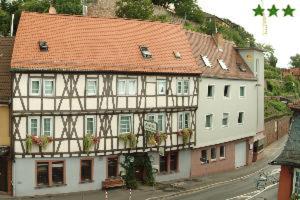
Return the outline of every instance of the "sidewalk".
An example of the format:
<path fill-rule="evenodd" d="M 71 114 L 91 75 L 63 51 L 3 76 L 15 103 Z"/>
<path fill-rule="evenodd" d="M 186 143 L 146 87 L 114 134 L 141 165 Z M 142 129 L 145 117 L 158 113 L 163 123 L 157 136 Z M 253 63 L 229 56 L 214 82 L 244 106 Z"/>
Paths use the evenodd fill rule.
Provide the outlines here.
<path fill-rule="evenodd" d="M 140 186 L 139 189 L 132 191 L 132 200 L 141 200 L 153 197 L 157 197 L 161 196 L 170 195 L 188 190 L 197 190 L 197 188 L 209 187 L 213 185 L 221 184 L 225 182 L 232 181 L 238 179 L 242 179 L 250 176 L 262 169 L 266 167 L 270 161 L 276 157 L 281 151 L 284 146 L 287 139 L 287 135 L 265 148 L 263 153 L 264 155 L 263 159 L 256 162 L 251 165 L 240 168 L 229 172 L 221 173 L 214 174 L 202 177 L 198 177 L 189 179 L 181 179 L 173 181 L 163 182 L 157 184 L 156 188 L 151 187 L 147 186 Z M 99 190 L 101 191 L 95 191 L 75 193 L 67 194 L 53 195 L 30 197 L 17 198 L 0 196 L 0 200 L 27 200 L 31 199 L 46 200 L 105 200 L 105 191 Z M 121 189 L 114 189 L 112 190 L 108 190 L 108 200 L 129 200 L 129 190 Z M 171 186 L 175 183 L 176 186 Z"/>

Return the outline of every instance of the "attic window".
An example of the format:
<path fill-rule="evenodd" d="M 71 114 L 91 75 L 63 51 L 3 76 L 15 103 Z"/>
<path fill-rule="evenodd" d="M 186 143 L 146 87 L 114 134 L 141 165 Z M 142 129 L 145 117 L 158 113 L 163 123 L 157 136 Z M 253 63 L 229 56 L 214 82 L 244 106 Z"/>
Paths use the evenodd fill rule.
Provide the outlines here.
<path fill-rule="evenodd" d="M 41 51 L 48 51 L 48 45 L 46 41 L 40 41 L 38 42 L 40 50 Z"/>
<path fill-rule="evenodd" d="M 239 64 L 236 65 L 238 66 L 240 71 L 245 72 L 247 71 L 245 67 L 243 65 Z"/>
<path fill-rule="evenodd" d="M 149 47 L 141 46 L 140 45 L 140 50 L 142 54 L 142 56 L 146 59 L 152 58 L 152 55 L 148 48 Z"/>
<path fill-rule="evenodd" d="M 181 55 L 180 52 L 176 51 L 173 51 L 174 55 L 176 59 L 181 59 Z"/>
<path fill-rule="evenodd" d="M 228 70 L 228 68 L 225 63 L 221 58 L 219 61 L 218 59 L 218 61 L 220 65 L 223 70 Z"/>
<path fill-rule="evenodd" d="M 206 66 L 208 67 L 212 67 L 212 65 L 210 61 L 207 56 L 202 56 L 202 59 Z"/>

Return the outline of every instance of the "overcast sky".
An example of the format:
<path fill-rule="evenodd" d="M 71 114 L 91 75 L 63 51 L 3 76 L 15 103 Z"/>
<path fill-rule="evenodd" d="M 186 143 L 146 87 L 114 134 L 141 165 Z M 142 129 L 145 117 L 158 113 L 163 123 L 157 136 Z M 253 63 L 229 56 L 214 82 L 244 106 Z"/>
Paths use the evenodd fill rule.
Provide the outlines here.
<path fill-rule="evenodd" d="M 300 0 L 264 0 L 263 4 L 265 9 L 271 8 L 274 3 L 280 10 L 278 13 L 278 17 L 267 17 L 267 21 L 268 31 L 267 35 L 263 35 L 262 23 L 263 19 L 262 17 L 254 17 L 253 11 L 252 9 L 257 7 L 258 4 L 262 4 L 260 0 L 197 0 L 199 5 L 203 11 L 216 15 L 222 18 L 227 18 L 236 23 L 244 27 L 249 32 L 253 34 L 257 42 L 268 44 L 271 44 L 275 50 L 275 54 L 279 61 L 277 62 L 278 67 L 289 67 L 290 56 L 300 53 Z M 288 3 L 292 7 L 296 9 L 294 12 L 294 17 L 283 17 L 283 13 L 282 9 L 287 7 Z"/>

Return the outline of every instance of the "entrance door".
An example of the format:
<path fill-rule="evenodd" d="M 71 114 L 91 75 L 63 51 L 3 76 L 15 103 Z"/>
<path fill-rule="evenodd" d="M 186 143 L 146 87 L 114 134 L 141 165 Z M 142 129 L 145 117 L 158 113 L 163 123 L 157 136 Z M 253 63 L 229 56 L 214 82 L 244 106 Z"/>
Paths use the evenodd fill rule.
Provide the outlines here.
<path fill-rule="evenodd" d="M 246 165 L 246 142 L 242 142 L 235 144 L 235 167 L 238 168 Z"/>
<path fill-rule="evenodd" d="M 8 192 L 8 187 L 7 182 L 8 184 L 7 175 L 7 169 L 8 163 L 6 158 L 0 158 L 0 192 Z"/>

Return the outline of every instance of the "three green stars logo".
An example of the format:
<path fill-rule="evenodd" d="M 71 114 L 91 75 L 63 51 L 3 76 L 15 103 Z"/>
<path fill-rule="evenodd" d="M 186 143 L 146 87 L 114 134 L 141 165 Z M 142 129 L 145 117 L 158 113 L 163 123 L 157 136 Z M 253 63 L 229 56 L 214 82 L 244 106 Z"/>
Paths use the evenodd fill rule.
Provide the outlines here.
<path fill-rule="evenodd" d="M 287 5 L 287 7 L 283 9 L 282 9 L 284 13 L 284 17 L 289 16 L 293 17 L 293 12 L 296 10 L 289 5 Z M 264 14 L 265 8 L 264 10 L 260 4 L 256 7 L 258 8 L 253 9 L 255 17 L 256 16 L 263 16 Z M 267 9 L 269 12 L 269 17 L 274 16 L 278 17 L 278 13 L 279 9 L 274 5 L 269 9 Z"/>

